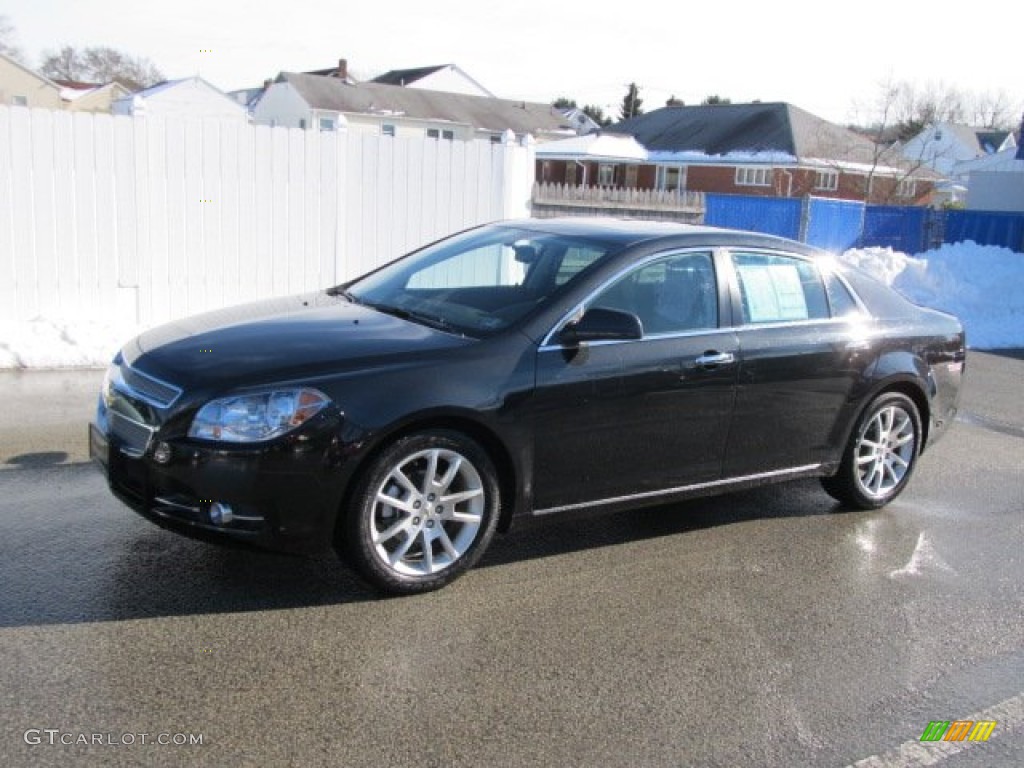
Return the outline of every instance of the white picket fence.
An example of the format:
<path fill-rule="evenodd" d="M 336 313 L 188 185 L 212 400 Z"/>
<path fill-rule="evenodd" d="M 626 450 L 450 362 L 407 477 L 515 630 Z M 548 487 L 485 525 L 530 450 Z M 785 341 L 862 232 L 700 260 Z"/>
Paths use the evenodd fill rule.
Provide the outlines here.
<path fill-rule="evenodd" d="M 534 163 L 532 144 L 516 145 L 510 133 L 503 144 L 394 138 L 348 131 L 321 132 L 184 119 L 167 120 L 0 107 L 0 321 L 23 321 L 38 318 L 151 325 L 201 311 L 250 300 L 331 286 L 449 233 L 487 221 L 528 215 Z"/>

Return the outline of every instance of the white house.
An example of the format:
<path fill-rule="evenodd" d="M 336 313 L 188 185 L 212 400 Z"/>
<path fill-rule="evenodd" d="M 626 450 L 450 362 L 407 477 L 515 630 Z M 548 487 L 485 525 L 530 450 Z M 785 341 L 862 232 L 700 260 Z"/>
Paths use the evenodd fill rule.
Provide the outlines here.
<path fill-rule="evenodd" d="M 969 169 L 969 180 L 966 207 L 973 210 L 994 211 L 1024 213 L 1024 143 L 1015 149 L 1007 149 L 994 155 L 975 161 Z"/>
<path fill-rule="evenodd" d="M 30 69 L 12 57 L 0 53 L 0 105 L 50 109 L 57 110 L 62 108 L 61 91 L 60 85 Z"/>
<path fill-rule="evenodd" d="M 354 83 L 339 77 L 297 73 L 281 73 L 275 81 L 268 85 L 252 110 L 254 123 L 326 131 L 335 130 L 343 123 L 350 129 L 386 136 L 431 138 L 443 141 L 485 139 L 500 142 L 504 133 L 510 130 L 520 139 L 529 134 L 539 141 L 576 135 L 565 118 L 552 105 L 422 89 L 374 82 Z"/>
<path fill-rule="evenodd" d="M 959 164 L 997 153 L 1007 149 L 1016 149 L 1016 143 L 1012 131 L 972 127 L 951 123 L 938 123 L 929 126 L 904 144 L 902 149 L 904 157 L 911 163 L 924 165 L 947 177 L 963 182 L 966 178 L 956 178 L 956 169 Z"/>
<path fill-rule="evenodd" d="M 244 107 L 202 78 L 194 77 L 164 82 L 130 96 L 113 101 L 112 110 L 113 114 L 132 115 L 143 115 L 160 117 L 171 116 L 189 116 L 243 122 L 248 122 L 248 113 Z"/>

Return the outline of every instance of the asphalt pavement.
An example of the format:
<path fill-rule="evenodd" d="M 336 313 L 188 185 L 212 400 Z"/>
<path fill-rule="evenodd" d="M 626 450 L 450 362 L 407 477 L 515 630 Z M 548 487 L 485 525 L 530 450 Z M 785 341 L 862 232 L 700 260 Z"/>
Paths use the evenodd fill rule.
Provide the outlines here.
<path fill-rule="evenodd" d="M 215 547 L 164 532 L 120 506 L 86 458 L 85 427 L 103 371 L 2 373 L 0 427 L 0 765 L 405 766 L 1018 766 L 1024 763 L 1024 416 L 1023 355 L 971 353 L 960 419 L 948 436 L 925 454 L 907 492 L 883 511 L 842 513 L 812 480 L 638 512 L 549 522 L 498 538 L 479 566 L 442 592 L 381 600 L 334 558 L 294 558 Z M 918 740 L 930 721 L 996 720 L 989 742 L 923 744 Z"/>

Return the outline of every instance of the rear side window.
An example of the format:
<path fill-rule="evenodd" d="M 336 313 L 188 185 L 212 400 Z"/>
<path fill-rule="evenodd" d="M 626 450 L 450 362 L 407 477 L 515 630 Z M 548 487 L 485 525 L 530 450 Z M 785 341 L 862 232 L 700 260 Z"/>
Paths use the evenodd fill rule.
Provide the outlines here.
<path fill-rule="evenodd" d="M 834 274 L 826 271 L 825 281 L 832 317 L 844 317 L 861 313 L 860 308 L 847 286 Z"/>
<path fill-rule="evenodd" d="M 744 324 L 790 322 L 830 318 L 829 306 L 820 272 L 813 263 L 805 260 L 776 254 L 734 253 L 732 259 L 738 277 Z"/>

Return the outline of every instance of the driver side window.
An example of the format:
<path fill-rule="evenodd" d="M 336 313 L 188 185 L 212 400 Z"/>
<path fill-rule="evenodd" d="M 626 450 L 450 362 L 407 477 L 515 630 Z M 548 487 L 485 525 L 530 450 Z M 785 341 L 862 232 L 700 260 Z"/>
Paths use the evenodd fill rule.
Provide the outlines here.
<path fill-rule="evenodd" d="M 718 327 L 718 307 L 715 275 L 711 253 L 684 253 L 657 260 L 637 268 L 624 276 L 607 288 L 591 302 L 591 306 L 620 310 L 637 315 L 640 319 L 646 336 L 684 332 Z"/>

